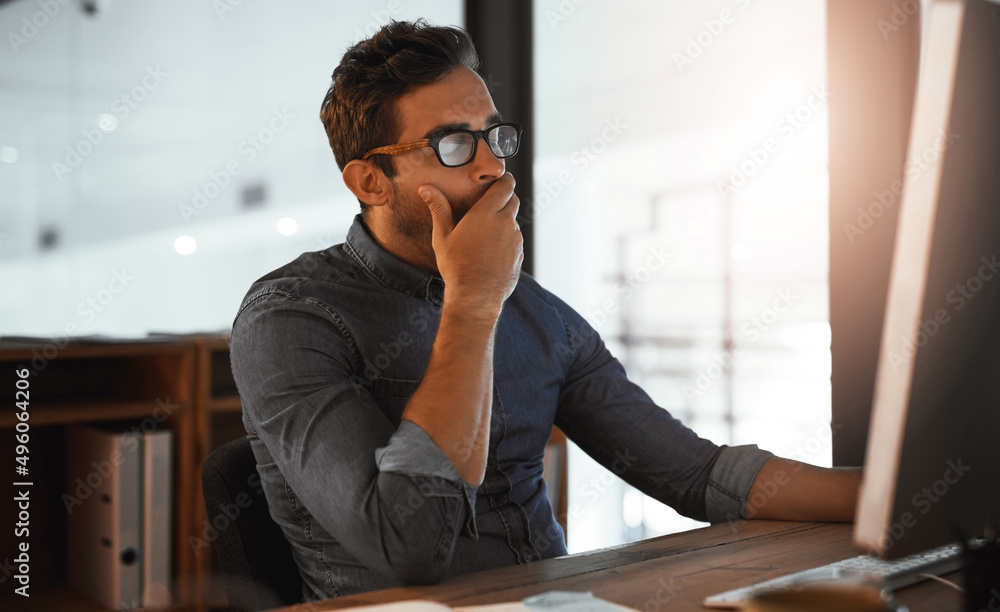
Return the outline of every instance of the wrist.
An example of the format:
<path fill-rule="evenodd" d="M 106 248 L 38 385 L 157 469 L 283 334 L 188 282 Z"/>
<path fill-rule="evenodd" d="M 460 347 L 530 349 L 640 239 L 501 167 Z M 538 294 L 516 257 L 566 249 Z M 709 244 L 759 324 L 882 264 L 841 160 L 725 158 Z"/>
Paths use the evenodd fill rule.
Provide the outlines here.
<path fill-rule="evenodd" d="M 474 324 L 480 324 L 494 326 L 502 311 L 503 300 L 481 295 L 471 294 L 464 294 L 457 290 L 449 291 L 446 287 L 442 308 L 442 317 L 447 316 L 458 321 Z"/>

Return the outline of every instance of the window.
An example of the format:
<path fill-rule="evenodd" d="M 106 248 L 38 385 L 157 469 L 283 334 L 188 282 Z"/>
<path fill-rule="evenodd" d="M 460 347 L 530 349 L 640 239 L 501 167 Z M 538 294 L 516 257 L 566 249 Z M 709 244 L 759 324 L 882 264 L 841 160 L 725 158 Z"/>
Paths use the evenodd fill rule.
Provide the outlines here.
<path fill-rule="evenodd" d="M 705 4 L 537 0 L 535 6 L 536 164 L 535 168 L 536 274 L 541 282 L 586 316 L 635 380 L 660 404 L 703 436 L 721 444 L 756 444 L 775 453 L 820 465 L 830 465 L 830 348 L 827 299 L 827 96 L 825 90 L 825 7 L 822 1 L 768 3 L 738 0 Z M 570 450 L 569 548 L 579 551 L 686 529 L 697 525 L 611 476 L 577 449 Z"/>

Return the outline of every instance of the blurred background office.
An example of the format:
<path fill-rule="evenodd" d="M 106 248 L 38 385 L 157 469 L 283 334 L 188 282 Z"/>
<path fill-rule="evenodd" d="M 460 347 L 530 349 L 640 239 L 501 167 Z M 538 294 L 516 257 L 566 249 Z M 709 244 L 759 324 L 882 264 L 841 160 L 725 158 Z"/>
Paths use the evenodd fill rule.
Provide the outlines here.
<path fill-rule="evenodd" d="M 587 316 L 631 375 L 658 403 L 717 444 L 750 444 L 818 465 L 831 465 L 830 338 L 828 319 L 828 141 L 823 0 L 715 0 L 700 3 L 621 0 L 534 0 L 534 191 L 518 194 L 534 205 L 534 273 L 544 285 Z M 391 19 L 425 18 L 436 24 L 464 25 L 464 2 L 383 0 L 264 2 L 229 0 L 10 0 L 0 3 L 0 279 L 0 334 L 53 337 L 227 330 L 249 283 L 301 253 L 340 243 L 359 205 L 343 185 L 317 112 L 334 67 L 347 47 Z M 698 524 L 641 495 L 571 448 L 569 462 L 569 548 L 575 552 L 689 528 Z"/>

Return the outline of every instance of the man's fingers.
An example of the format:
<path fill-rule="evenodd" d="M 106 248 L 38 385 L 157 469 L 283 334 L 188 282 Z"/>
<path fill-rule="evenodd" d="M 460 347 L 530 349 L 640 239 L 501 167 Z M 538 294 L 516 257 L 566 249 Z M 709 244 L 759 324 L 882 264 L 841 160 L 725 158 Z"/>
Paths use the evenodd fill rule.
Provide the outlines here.
<path fill-rule="evenodd" d="M 509 216 L 516 219 L 517 214 L 519 210 L 520 201 L 517 195 L 512 195 L 506 204 L 502 212 L 509 214 Z"/>
<path fill-rule="evenodd" d="M 432 217 L 433 231 L 436 237 L 448 235 L 454 228 L 454 220 L 451 206 L 445 195 L 435 187 L 430 185 L 425 185 L 418 188 L 418 193 L 428 206 Z"/>
<path fill-rule="evenodd" d="M 504 210 L 514 193 L 516 182 L 514 178 L 509 172 L 505 172 L 505 174 L 495 181 L 484 194 L 482 200 L 492 200 L 494 204 L 491 208 L 496 211 Z"/>

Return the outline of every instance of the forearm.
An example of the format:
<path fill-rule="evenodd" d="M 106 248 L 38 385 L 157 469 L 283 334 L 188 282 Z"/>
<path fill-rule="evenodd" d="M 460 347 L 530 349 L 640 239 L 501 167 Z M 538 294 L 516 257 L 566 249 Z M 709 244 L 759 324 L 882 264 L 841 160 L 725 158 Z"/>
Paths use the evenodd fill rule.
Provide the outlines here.
<path fill-rule="evenodd" d="M 523 240 L 515 220 L 519 202 L 514 192 L 514 179 L 508 172 L 492 183 L 481 197 L 456 224 L 450 202 L 438 188 L 429 184 L 420 186 L 418 192 L 428 205 L 432 220 L 432 246 L 437 270 L 445 284 L 441 320 L 423 379 L 402 413 L 402 418 L 421 426 L 441 450 L 453 463 L 462 479 L 470 485 L 479 485 L 484 479 L 492 402 L 494 337 L 502 305 L 516 287 L 523 255 Z"/>
<path fill-rule="evenodd" d="M 461 477 L 469 484 L 477 485 L 482 482 L 485 470 L 492 402 L 494 337 L 500 307 L 478 309 L 451 298 L 446 294 L 439 328 L 422 382 L 403 411 L 402 418 L 413 422 L 425 430 L 434 442 L 453 463 Z"/>
<path fill-rule="evenodd" d="M 746 518 L 835 522 L 853 522 L 861 474 L 860 468 L 822 468 L 783 458 L 773 458 L 766 462 L 759 472 L 751 488 L 746 507 Z"/>

